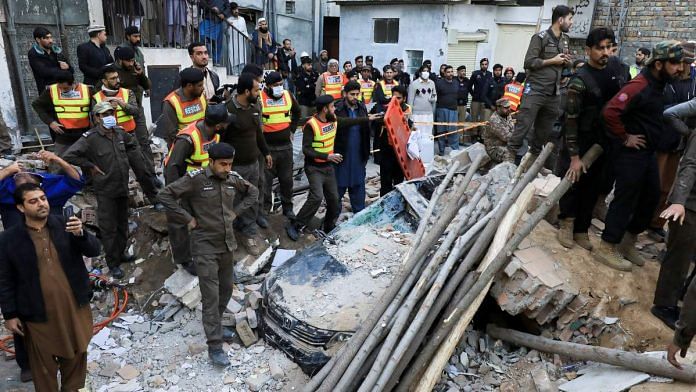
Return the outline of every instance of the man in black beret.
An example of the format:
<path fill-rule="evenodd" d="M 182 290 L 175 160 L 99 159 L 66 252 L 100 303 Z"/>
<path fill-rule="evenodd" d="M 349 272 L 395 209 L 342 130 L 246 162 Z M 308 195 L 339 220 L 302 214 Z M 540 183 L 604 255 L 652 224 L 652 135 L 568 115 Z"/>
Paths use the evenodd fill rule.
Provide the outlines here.
<path fill-rule="evenodd" d="M 381 73 L 378 68 L 374 66 L 373 61 L 373 56 L 369 55 L 365 57 L 365 65 L 370 67 L 372 71 L 372 75 L 371 79 L 376 82 L 380 80 L 382 77 Z"/>
<path fill-rule="evenodd" d="M 186 68 L 179 73 L 180 87 L 171 92 L 164 100 L 162 107 L 162 113 L 156 122 L 157 126 L 155 131 L 155 135 L 164 139 L 170 147 L 178 132 L 190 124 L 204 118 L 207 101 L 203 94 L 204 90 L 204 75 L 200 70 L 193 68 Z"/>
<path fill-rule="evenodd" d="M 121 46 L 116 48 L 114 52 L 115 60 L 113 64 L 118 73 L 121 87 L 128 89 L 134 92 L 139 106 L 142 106 L 142 98 L 145 91 L 149 91 L 151 87 L 151 83 L 149 79 L 145 74 L 143 67 L 135 61 L 136 52 L 130 47 L 125 47 Z"/>
<path fill-rule="evenodd" d="M 144 56 L 140 48 L 141 44 L 141 33 L 139 30 L 138 26 L 133 26 L 128 26 L 125 30 L 125 38 L 124 42 L 119 47 L 126 47 L 130 48 L 134 51 L 135 55 L 135 61 L 139 66 L 144 68 L 145 61 Z"/>
<path fill-rule="evenodd" d="M 235 149 L 227 143 L 219 143 L 211 146 L 208 151 L 209 163 L 207 167 L 190 172 L 166 187 L 160 193 L 160 200 L 178 224 L 187 224 L 191 234 L 191 246 L 201 291 L 203 310 L 202 322 L 207 341 L 209 356 L 213 365 L 223 367 L 230 365 L 227 355 L 222 348 L 224 342 L 231 342 L 235 335 L 231 329 L 223 328 L 221 319 L 231 296 L 234 281 L 233 252 L 237 247 L 233 226 L 234 220 L 239 212 L 248 208 L 257 203 L 259 190 L 232 170 Z M 182 203 L 191 206 L 188 210 L 182 207 Z M 233 203 L 236 195 L 239 199 L 239 203 Z"/>

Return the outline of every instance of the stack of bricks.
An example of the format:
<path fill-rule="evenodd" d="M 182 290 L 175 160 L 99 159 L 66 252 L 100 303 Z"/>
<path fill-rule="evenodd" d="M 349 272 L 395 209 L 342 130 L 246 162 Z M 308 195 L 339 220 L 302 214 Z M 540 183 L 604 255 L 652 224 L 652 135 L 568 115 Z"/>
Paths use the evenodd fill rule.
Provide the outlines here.
<path fill-rule="evenodd" d="M 255 331 L 259 326 L 258 310 L 260 308 L 263 297 L 261 293 L 261 284 L 254 284 L 242 285 L 240 284 L 233 290 L 232 297 L 228 303 L 227 308 L 228 316 L 223 318 L 223 325 L 230 326 L 234 326 L 241 340 L 246 347 L 253 345 L 258 339 L 258 335 Z"/>

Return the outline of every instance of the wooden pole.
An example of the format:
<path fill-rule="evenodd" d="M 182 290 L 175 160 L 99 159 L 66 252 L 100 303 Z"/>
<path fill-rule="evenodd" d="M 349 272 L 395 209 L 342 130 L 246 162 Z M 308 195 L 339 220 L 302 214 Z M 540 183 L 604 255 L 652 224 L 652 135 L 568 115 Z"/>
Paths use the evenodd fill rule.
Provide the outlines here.
<path fill-rule="evenodd" d="M 696 383 L 696 366 L 686 363 L 682 364 L 682 370 L 676 368 L 668 363 L 666 359 L 660 359 L 631 352 L 600 347 L 553 340 L 509 329 L 500 328 L 490 324 L 487 328 L 487 332 L 493 339 L 500 339 L 511 343 L 540 351 L 568 356 L 578 360 L 599 362 L 622 367 L 655 375 L 665 377 L 692 384 Z"/>
<path fill-rule="evenodd" d="M 522 241 L 544 217 L 573 184 L 567 178 L 563 178 L 559 184 L 546 199 L 529 217 L 505 246 L 490 263 L 489 267 L 484 270 L 471 288 L 456 305 L 453 312 L 447 315 L 435 334 L 433 334 L 429 347 L 439 348 L 444 339 L 448 336 L 463 313 L 469 309 L 482 291 L 486 290 L 490 282 L 498 272 L 508 264 L 510 256 Z M 595 143 L 581 159 L 587 168 L 602 154 L 602 148 Z M 426 360 L 429 365 L 432 350 L 430 350 L 419 358 L 419 363 Z M 423 390 L 431 380 L 424 378 L 419 385 L 419 390 Z M 535 164 L 546 160 L 542 153 Z M 429 374 L 435 371 L 434 368 Z"/>
<path fill-rule="evenodd" d="M 473 305 L 468 308 L 446 340 L 442 344 L 423 376 L 416 391 L 421 392 L 430 391 L 440 378 L 441 372 L 457 345 L 478 308 L 485 298 L 492 283 L 492 278 L 476 298 Z M 534 193 L 534 187 L 531 183 L 527 185 L 514 204 L 506 213 L 497 230 L 494 238 L 483 260 L 477 270 L 480 272 L 485 270 L 504 246 L 511 234 L 515 226 L 531 201 Z"/>

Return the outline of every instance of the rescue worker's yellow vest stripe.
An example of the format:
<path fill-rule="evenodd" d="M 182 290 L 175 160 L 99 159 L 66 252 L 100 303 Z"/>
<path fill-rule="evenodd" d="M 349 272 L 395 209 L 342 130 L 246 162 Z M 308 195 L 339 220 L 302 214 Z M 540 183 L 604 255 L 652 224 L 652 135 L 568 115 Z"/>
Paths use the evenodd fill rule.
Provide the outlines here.
<path fill-rule="evenodd" d="M 392 95 L 392 88 L 398 86 L 399 84 L 398 82 L 394 80 L 391 84 L 387 85 L 384 80 L 382 80 L 378 83 L 381 85 L 383 93 L 387 99 L 391 99 Z"/>
<path fill-rule="evenodd" d="M 188 125 L 204 118 L 207 105 L 207 101 L 204 95 L 202 95 L 198 98 L 190 101 L 182 102 L 175 90 L 166 97 L 165 100 L 169 101 L 177 114 L 178 130 L 185 128 Z"/>
<path fill-rule="evenodd" d="M 89 87 L 84 84 L 80 83 L 76 86 L 79 96 L 75 98 L 62 98 L 57 84 L 54 84 L 49 87 L 53 105 L 59 123 L 63 125 L 68 129 L 81 129 L 89 127 L 89 118 L 90 104 Z"/>
<path fill-rule="evenodd" d="M 119 105 L 116 111 L 116 117 L 118 125 L 124 128 L 128 132 L 132 132 L 135 128 L 135 123 L 134 116 L 126 114 Z M 114 97 L 123 99 L 127 105 L 129 101 L 129 90 L 123 89 L 125 88 L 120 88 L 116 96 Z M 103 91 L 99 91 L 93 95 L 93 97 L 97 103 L 101 102 L 107 98 Z"/>
<path fill-rule="evenodd" d="M 263 132 L 274 132 L 281 131 L 287 128 L 291 121 L 292 98 L 291 97 L 289 91 L 285 90 L 281 99 L 276 99 L 267 95 L 264 90 L 260 95 L 261 97 Z"/>
<path fill-rule="evenodd" d="M 328 154 L 332 154 L 333 150 L 337 127 L 337 122 L 326 123 L 319 121 L 316 117 L 312 117 L 308 122 L 312 128 L 314 136 L 312 143 L 312 147 L 316 152 Z M 314 159 L 318 162 L 327 162 L 323 159 Z"/>
<path fill-rule="evenodd" d="M 371 101 L 375 84 L 375 82 L 370 80 L 366 81 L 362 80 L 360 81 L 361 87 L 360 91 L 361 93 L 360 99 L 361 98 L 365 104 L 369 104 Z"/>

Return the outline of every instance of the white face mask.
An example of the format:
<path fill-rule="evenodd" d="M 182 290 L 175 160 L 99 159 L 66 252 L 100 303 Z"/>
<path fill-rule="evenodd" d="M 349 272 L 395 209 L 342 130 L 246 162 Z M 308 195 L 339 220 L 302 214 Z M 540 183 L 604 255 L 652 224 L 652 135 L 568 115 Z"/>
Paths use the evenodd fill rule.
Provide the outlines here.
<path fill-rule="evenodd" d="M 420 77 L 424 80 L 428 80 L 429 78 L 429 72 L 421 72 Z"/>
<path fill-rule="evenodd" d="M 272 92 L 274 97 L 279 98 L 283 95 L 284 89 L 284 87 L 282 86 L 275 86 L 273 87 L 272 88 Z"/>

